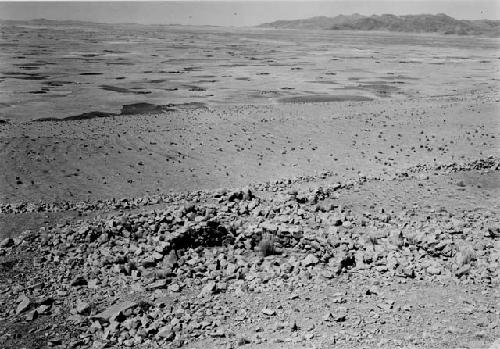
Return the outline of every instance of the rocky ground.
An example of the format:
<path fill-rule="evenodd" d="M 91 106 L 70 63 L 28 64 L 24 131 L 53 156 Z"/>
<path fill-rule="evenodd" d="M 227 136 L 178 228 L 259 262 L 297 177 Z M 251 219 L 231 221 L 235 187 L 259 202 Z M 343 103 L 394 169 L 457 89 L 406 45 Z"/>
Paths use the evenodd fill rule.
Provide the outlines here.
<path fill-rule="evenodd" d="M 24 65 L 20 69 L 43 69 L 37 73 L 15 73 L 24 52 L 40 44 L 40 33 L 32 28 L 17 38 L 18 27 L 9 29 L 4 73 L 0 82 L 10 98 L 1 108 L 7 117 L 0 119 L 0 348 L 234 348 L 500 348 L 500 163 L 497 41 L 429 36 L 349 35 L 338 41 L 311 31 L 292 38 L 289 31 L 227 36 L 228 30 L 188 29 L 197 35 L 193 45 L 179 46 L 187 32 L 175 32 L 173 43 L 162 39 L 142 53 L 152 60 L 141 59 L 113 69 L 106 64 L 122 58 L 108 53 L 108 45 L 96 39 L 96 71 L 79 72 L 86 64 L 63 65 L 67 45 L 52 46 L 58 37 L 44 31 L 47 61 Z M 182 74 L 182 78 L 144 81 L 146 74 Z M 119 86 L 94 87 L 112 79 L 121 81 Z M 185 83 L 197 81 L 208 86 L 205 92 Z M 152 94 L 132 93 L 139 83 Z M 140 51 L 138 44 L 126 43 L 127 52 Z M 166 46 L 172 62 L 157 54 Z M 77 55 L 86 61 L 86 42 Z M 107 109 L 111 107 L 134 109 L 133 113 Z M 173 102 L 176 110 L 156 108 Z M 180 70 L 158 72 L 172 64 Z M 65 84 L 75 89 L 59 91 Z"/>
<path fill-rule="evenodd" d="M 95 205 L 41 205 L 37 207 L 2 205 L 2 212 L 20 214 L 41 211 L 54 213 L 54 225 L 38 230 L 27 230 L 15 238 L 6 238 L 1 243 L 1 341 L 5 347 L 169 347 L 327 348 L 337 345 L 341 347 L 489 347 L 500 335 L 499 281 L 500 243 L 499 158 L 492 157 L 469 162 L 413 167 L 389 177 L 364 176 L 344 182 L 333 181 L 327 172 L 319 176 L 274 181 L 237 190 L 198 191 Z M 78 210 L 80 218 L 67 218 L 68 210 Z M 401 195 L 389 195 L 391 189 Z"/>

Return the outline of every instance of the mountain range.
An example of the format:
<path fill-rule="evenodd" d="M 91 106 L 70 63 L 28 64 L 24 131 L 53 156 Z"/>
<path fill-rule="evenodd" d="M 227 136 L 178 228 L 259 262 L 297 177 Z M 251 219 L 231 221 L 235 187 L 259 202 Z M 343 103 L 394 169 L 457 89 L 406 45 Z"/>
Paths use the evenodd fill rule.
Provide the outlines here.
<path fill-rule="evenodd" d="M 459 20 L 444 14 L 430 15 L 432 14 L 410 15 L 400 16 L 389 14 L 366 16 L 358 14 L 352 15 L 339 15 L 335 17 L 318 16 L 306 19 L 292 20 L 280 20 L 259 25 L 259 27 L 266 28 L 289 29 L 332 30 L 351 30 L 374 31 L 385 31 L 415 33 L 432 33 L 466 35 L 473 35 L 500 36 L 500 20 Z"/>

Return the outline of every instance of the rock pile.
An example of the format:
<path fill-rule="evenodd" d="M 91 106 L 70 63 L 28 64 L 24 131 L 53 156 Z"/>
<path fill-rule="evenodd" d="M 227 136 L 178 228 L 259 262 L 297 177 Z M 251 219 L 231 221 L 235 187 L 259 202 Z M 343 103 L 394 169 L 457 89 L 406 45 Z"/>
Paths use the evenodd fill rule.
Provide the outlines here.
<path fill-rule="evenodd" d="M 164 209 L 143 213 L 128 214 L 122 213 L 33 232 L 27 231 L 17 238 L 3 240 L 0 244 L 0 256 L 33 255 L 34 280 L 12 280 L 1 288 L 4 298 L 0 316 L 4 319 L 22 318 L 28 322 L 42 316 L 54 316 L 70 308 L 69 320 L 82 327 L 81 341 L 73 344 L 104 346 L 108 343 L 129 347 L 160 346 L 167 342 L 180 346 L 194 340 L 207 337 L 217 338 L 233 336 L 223 326 L 227 319 L 238 315 L 237 311 L 217 301 L 221 294 L 243 295 L 280 290 L 292 291 L 302 285 L 329 281 L 344 273 L 362 273 L 379 277 L 413 278 L 452 282 L 498 284 L 500 280 L 500 238 L 498 217 L 484 217 L 474 211 L 455 216 L 443 209 L 429 214 L 424 221 L 414 217 L 418 206 L 405 210 L 398 215 L 356 216 L 347 208 L 335 204 L 335 193 L 343 184 L 305 190 L 281 190 L 269 197 L 257 197 L 250 188 L 237 191 L 197 192 L 182 195 L 184 204 L 174 201 Z M 261 241 L 270 237 L 273 245 L 272 253 L 262 251 Z M 345 322 L 346 314 L 330 314 L 325 321 Z M 489 161 L 472 164 L 470 168 L 498 166 L 498 162 Z M 263 308 L 262 315 L 270 317 L 275 316 L 275 309 Z"/>

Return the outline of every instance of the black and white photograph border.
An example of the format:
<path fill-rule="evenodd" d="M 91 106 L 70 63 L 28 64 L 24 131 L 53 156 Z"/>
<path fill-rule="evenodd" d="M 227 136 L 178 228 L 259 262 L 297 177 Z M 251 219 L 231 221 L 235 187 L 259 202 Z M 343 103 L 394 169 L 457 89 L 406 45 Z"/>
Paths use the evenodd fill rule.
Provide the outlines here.
<path fill-rule="evenodd" d="M 252 349 L 401 348 L 500 348 L 500 4 L 497 0 L 211 1 L 0 1 L 0 348 L 244 348 Z"/>

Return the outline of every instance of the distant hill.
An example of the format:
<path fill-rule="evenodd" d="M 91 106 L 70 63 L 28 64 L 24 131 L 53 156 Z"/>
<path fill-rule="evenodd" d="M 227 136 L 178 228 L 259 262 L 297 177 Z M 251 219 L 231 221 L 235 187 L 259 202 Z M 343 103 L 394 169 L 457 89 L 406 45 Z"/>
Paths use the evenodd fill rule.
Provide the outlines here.
<path fill-rule="evenodd" d="M 444 14 L 430 15 L 429 14 L 398 16 L 389 14 L 380 15 L 364 16 L 358 14 L 354 14 L 350 16 L 341 15 L 334 17 L 328 17 L 322 16 L 299 20 L 279 20 L 274 22 L 261 24 L 259 27 L 267 28 L 288 29 L 340 30 L 384 31 L 419 33 L 436 33 L 447 34 L 500 36 L 500 21 L 488 20 L 458 20 Z"/>
<path fill-rule="evenodd" d="M 334 17 L 318 16 L 306 19 L 298 20 L 280 20 L 270 23 L 266 23 L 259 26 L 260 27 L 278 28 L 285 29 L 330 29 L 336 25 L 341 25 L 354 22 L 365 17 L 358 14 L 354 14 L 350 16 L 340 15 Z"/>

